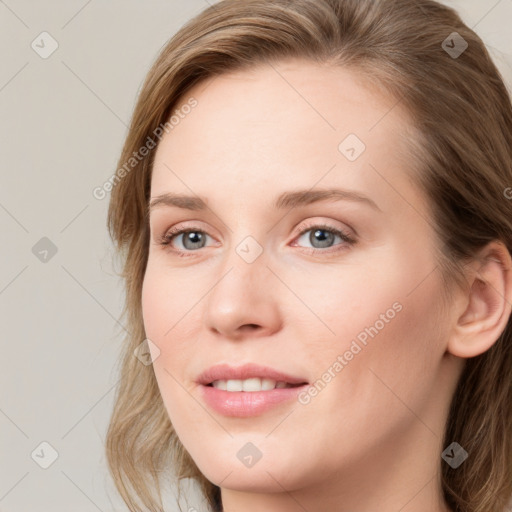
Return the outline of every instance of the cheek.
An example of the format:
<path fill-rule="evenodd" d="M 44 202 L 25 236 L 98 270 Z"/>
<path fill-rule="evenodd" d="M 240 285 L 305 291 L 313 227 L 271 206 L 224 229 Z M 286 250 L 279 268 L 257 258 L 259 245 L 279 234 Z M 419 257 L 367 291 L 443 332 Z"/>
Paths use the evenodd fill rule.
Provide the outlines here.
<path fill-rule="evenodd" d="M 332 309 L 324 318 L 336 332 L 336 337 L 319 339 L 304 352 L 315 372 L 314 386 L 316 395 L 304 396 L 295 418 L 301 418 L 306 432 L 319 429 L 317 418 L 328 418 L 315 441 L 315 450 L 324 453 L 323 467 L 336 468 L 340 460 L 352 456 L 357 459 L 359 450 L 376 450 L 388 441 L 393 443 L 418 420 L 411 411 L 423 417 L 435 386 L 436 368 L 443 353 L 442 345 L 433 329 L 433 320 L 437 313 L 438 281 L 433 279 L 410 294 L 411 286 L 397 275 L 393 286 L 355 291 L 338 292 L 337 307 Z M 337 447 L 332 447 L 332 439 L 338 439 Z M 348 434 L 340 439 L 340 431 Z M 355 452 L 353 446 L 359 446 Z"/>
<path fill-rule="evenodd" d="M 168 398 L 179 395 L 179 386 L 176 381 L 183 382 L 183 375 L 176 375 L 176 369 L 185 368 L 191 353 L 194 349 L 194 335 L 190 330 L 190 325 L 196 325 L 196 320 L 192 321 L 193 314 L 187 315 L 187 305 L 189 301 L 176 291 L 180 289 L 168 271 L 148 262 L 147 268 L 143 283 L 141 299 L 142 303 L 142 313 L 146 337 L 156 346 L 155 352 L 157 357 L 152 352 L 153 368 L 163 399 L 166 405 L 174 402 Z M 189 290 L 189 295 L 194 293 Z"/>
<path fill-rule="evenodd" d="M 400 394 L 404 400 L 421 401 L 433 386 L 437 368 L 445 350 L 440 308 L 441 283 L 439 270 L 432 271 L 435 267 L 431 256 L 410 251 L 405 259 L 404 250 L 386 254 L 382 253 L 361 272 L 343 269 L 338 277 L 333 277 L 331 271 L 324 287 L 314 286 L 308 295 L 310 308 L 317 313 L 321 322 L 310 315 L 309 330 L 304 323 L 299 327 L 309 334 L 300 338 L 305 342 L 306 354 L 317 377 L 326 383 L 330 378 L 329 374 L 337 376 L 331 381 L 338 381 L 332 387 L 336 389 L 332 397 L 359 405 L 385 403 L 387 393 L 391 401 L 398 402 L 393 392 Z"/>
<path fill-rule="evenodd" d="M 304 277 L 296 274 L 293 281 L 289 275 L 287 282 L 294 282 L 293 291 L 302 299 L 304 306 L 295 300 L 286 301 L 286 309 L 283 314 L 294 321 L 290 323 L 296 331 L 305 350 L 314 362 L 311 366 L 318 369 L 350 349 L 352 341 L 356 340 L 362 348 L 370 347 L 370 340 L 388 337 L 394 329 L 393 339 L 397 340 L 396 335 L 400 330 L 399 325 L 403 325 L 404 307 L 410 287 L 404 274 L 390 265 L 385 273 L 381 271 L 383 260 L 379 265 L 372 261 L 365 265 L 349 267 L 345 266 L 334 272 L 332 267 L 319 270 Z"/>
<path fill-rule="evenodd" d="M 395 285 L 388 287 L 375 286 L 373 293 L 366 293 L 365 301 L 357 302 L 357 296 L 350 297 L 353 301 L 344 307 L 345 321 L 339 319 L 337 324 L 340 334 L 333 350 L 328 350 L 328 357 L 323 362 L 324 372 L 342 355 L 343 363 L 335 368 L 339 370 L 330 396 L 324 405 L 335 411 L 336 404 L 350 404 L 351 420 L 346 417 L 347 409 L 340 410 L 339 421 L 350 422 L 355 430 L 362 424 L 378 424 L 382 432 L 392 432 L 400 424 L 404 425 L 414 419 L 408 408 L 417 412 L 423 411 L 435 386 L 436 375 L 444 350 L 441 325 L 438 321 L 440 284 L 437 276 L 433 275 L 411 293 L 410 281 L 397 275 Z"/>
<path fill-rule="evenodd" d="M 173 344 L 176 339 L 182 339 L 182 335 L 176 336 L 177 331 L 183 334 L 183 330 L 192 324 L 196 325 L 196 320 L 192 321 L 194 305 L 197 301 L 197 297 L 201 296 L 204 292 L 194 279 L 185 278 L 178 272 L 174 272 L 164 265 L 155 258 L 149 261 L 144 278 L 141 298 L 143 319 L 147 337 L 161 343 L 165 341 L 165 345 Z"/>
<path fill-rule="evenodd" d="M 151 268 L 148 263 L 148 268 L 145 275 L 143 283 L 141 300 L 142 302 L 142 312 L 145 330 L 148 338 L 157 341 L 169 328 L 170 315 L 173 310 L 173 304 L 167 304 L 171 298 L 169 294 L 165 292 L 166 288 L 166 280 L 157 278 L 157 274 Z"/>
<path fill-rule="evenodd" d="M 162 399 L 168 415 L 175 429 L 180 428 L 180 419 L 184 416 L 182 411 L 187 411 L 187 399 L 183 390 L 177 382 L 182 380 L 181 376 L 176 374 L 175 368 L 186 361 L 183 350 L 178 347 L 180 337 L 185 335 L 177 333 L 185 323 L 177 321 L 183 316 L 179 311 L 183 304 L 176 296 L 173 280 L 149 261 L 143 283 L 141 299 L 145 334 L 157 348 L 152 350 L 153 368 Z"/>

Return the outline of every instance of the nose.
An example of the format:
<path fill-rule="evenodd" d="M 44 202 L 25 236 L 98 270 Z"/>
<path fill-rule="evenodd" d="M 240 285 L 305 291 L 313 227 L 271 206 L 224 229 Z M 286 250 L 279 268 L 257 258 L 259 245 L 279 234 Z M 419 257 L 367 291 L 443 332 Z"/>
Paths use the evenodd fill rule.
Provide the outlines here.
<path fill-rule="evenodd" d="M 236 340 L 246 337 L 262 337 L 270 335 L 280 328 L 282 319 L 280 312 L 279 294 L 279 281 L 267 266 L 267 260 L 264 252 L 254 261 L 248 262 L 234 250 L 225 261 L 206 300 L 205 321 L 207 328 L 219 337 Z"/>

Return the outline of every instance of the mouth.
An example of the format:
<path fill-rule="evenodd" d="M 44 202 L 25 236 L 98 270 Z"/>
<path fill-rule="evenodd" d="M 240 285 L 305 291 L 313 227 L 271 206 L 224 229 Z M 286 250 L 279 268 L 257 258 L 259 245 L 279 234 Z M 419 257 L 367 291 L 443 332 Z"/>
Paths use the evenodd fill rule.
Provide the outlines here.
<path fill-rule="evenodd" d="M 253 392 L 270 391 L 276 389 L 296 388 L 309 383 L 305 378 L 288 374 L 273 368 L 252 363 L 247 363 L 241 366 L 233 366 L 226 364 L 220 364 L 212 366 L 197 377 L 196 382 L 206 387 L 212 387 L 221 390 L 235 392 Z"/>
<path fill-rule="evenodd" d="M 208 387 L 212 387 L 221 390 L 231 392 L 255 392 L 270 391 L 277 389 L 297 388 L 308 384 L 307 382 L 297 383 L 293 383 L 265 378 L 254 377 L 242 380 L 240 379 L 225 379 L 215 380 L 205 385 Z"/>
<path fill-rule="evenodd" d="M 218 379 L 200 384 L 202 400 L 214 411 L 226 417 L 246 418 L 260 416 L 277 407 L 288 407 L 296 401 L 298 396 L 309 384 L 305 381 L 299 382 L 288 382 L 284 380 L 278 380 L 267 378 L 252 377 L 243 379 Z"/>
<path fill-rule="evenodd" d="M 276 407 L 288 407 L 296 400 L 298 395 L 309 385 L 308 381 L 303 377 L 286 373 L 271 367 L 252 363 L 235 366 L 223 363 L 215 365 L 207 369 L 196 378 L 196 383 L 199 384 L 200 394 L 204 402 L 214 411 L 228 417 L 245 418 L 259 416 Z"/>

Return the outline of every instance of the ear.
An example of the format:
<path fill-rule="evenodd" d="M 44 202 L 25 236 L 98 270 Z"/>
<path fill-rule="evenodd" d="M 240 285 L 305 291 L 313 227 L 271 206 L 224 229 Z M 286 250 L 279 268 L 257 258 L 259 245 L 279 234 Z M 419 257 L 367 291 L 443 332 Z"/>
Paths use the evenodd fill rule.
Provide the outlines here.
<path fill-rule="evenodd" d="M 447 346 L 447 352 L 462 358 L 470 358 L 481 354 L 488 350 L 497 340 L 505 329 L 510 318 L 512 306 L 512 259 L 505 245 L 499 241 L 493 241 L 482 249 L 473 263 L 469 265 L 466 276 L 469 286 L 462 300 L 461 314 L 457 313 L 458 317 Z"/>

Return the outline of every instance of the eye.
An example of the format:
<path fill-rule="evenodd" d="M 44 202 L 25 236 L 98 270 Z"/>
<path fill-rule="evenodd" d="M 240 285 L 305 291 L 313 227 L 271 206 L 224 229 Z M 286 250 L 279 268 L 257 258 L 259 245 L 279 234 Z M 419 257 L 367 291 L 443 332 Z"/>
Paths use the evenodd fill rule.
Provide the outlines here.
<path fill-rule="evenodd" d="M 301 230 L 298 240 L 302 239 L 308 232 L 311 232 L 307 239 L 312 245 L 312 247 L 302 247 L 302 249 L 311 254 L 336 252 L 345 249 L 349 246 L 353 245 L 357 242 L 352 236 L 337 228 L 327 225 L 310 225 Z M 192 256 L 194 252 L 206 247 L 206 240 L 209 235 L 204 231 L 200 229 L 192 227 L 184 227 L 182 228 L 170 228 L 164 235 L 159 238 L 158 243 L 177 255 L 181 257 Z M 174 247 L 174 239 L 181 240 L 182 247 Z M 343 243 L 332 245 L 338 237 Z"/>
<path fill-rule="evenodd" d="M 172 247 L 173 239 L 181 239 L 183 248 L 172 248 L 172 250 L 181 256 L 187 256 L 186 252 L 191 252 L 203 248 L 205 245 L 206 237 L 210 237 L 205 232 L 199 229 L 191 228 L 171 228 L 159 239 L 159 245 Z"/>
<path fill-rule="evenodd" d="M 312 253 L 325 252 L 334 252 L 331 250 L 322 250 L 326 248 L 330 249 L 336 238 L 337 237 L 345 243 L 335 245 L 334 251 L 343 250 L 343 246 L 350 246 L 355 244 L 356 240 L 343 231 L 328 225 L 311 225 L 302 230 L 297 240 L 299 240 L 304 237 L 313 247 L 304 247 Z M 341 249 L 336 249 L 336 246 L 341 246 Z M 308 232 L 309 236 L 305 237 Z"/>

